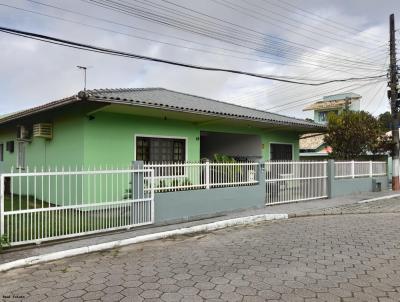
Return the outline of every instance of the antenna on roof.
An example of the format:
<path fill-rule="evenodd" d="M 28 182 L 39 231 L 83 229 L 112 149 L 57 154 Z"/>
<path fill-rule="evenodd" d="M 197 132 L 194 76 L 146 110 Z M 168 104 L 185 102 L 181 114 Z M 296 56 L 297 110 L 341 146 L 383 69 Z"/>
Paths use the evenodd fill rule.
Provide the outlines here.
<path fill-rule="evenodd" d="M 84 91 L 86 91 L 87 74 L 87 69 L 91 67 L 92 66 L 78 66 L 80 65 L 76 66 L 78 68 L 84 71 Z"/>

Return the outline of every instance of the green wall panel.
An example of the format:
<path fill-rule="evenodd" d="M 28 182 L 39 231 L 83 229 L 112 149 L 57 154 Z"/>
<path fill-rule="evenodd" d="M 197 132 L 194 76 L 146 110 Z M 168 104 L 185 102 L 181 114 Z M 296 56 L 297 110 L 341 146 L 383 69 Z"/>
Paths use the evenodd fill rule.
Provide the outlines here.
<path fill-rule="evenodd" d="M 134 160 L 134 141 L 135 135 L 152 135 L 150 136 L 181 137 L 187 139 L 187 159 L 192 162 L 200 159 L 200 132 L 198 128 L 190 122 L 176 121 L 167 119 L 153 118 L 124 114 L 99 112 L 93 115 L 95 119 L 89 120 L 85 120 L 84 131 L 85 135 L 84 144 L 84 160 L 86 165 L 104 165 L 125 166 Z"/>
<path fill-rule="evenodd" d="M 261 136 L 262 146 L 262 153 L 264 161 L 269 159 L 269 145 L 271 142 L 278 143 L 288 143 L 293 144 L 294 150 L 294 159 L 298 161 L 299 155 L 299 145 L 298 147 L 299 134 L 295 132 L 285 131 L 274 131 L 242 126 L 235 126 L 234 123 L 226 124 L 214 124 L 206 125 L 189 122 L 158 118 L 138 116 L 128 114 L 124 114 L 103 112 L 99 112 L 93 115 L 94 119 L 85 119 L 84 124 L 84 159 L 85 165 L 94 166 L 104 165 L 125 166 L 131 162 L 134 158 L 135 149 L 134 142 L 135 135 L 139 136 L 142 135 L 168 137 L 181 137 L 187 139 L 187 160 L 192 161 L 196 161 L 200 160 L 200 132 L 205 131 L 224 132 L 242 134 L 254 134 Z"/>
<path fill-rule="evenodd" d="M 71 115 L 55 119 L 53 123 L 53 140 L 46 140 L 42 138 L 33 138 L 31 142 L 27 144 L 26 153 L 26 162 L 31 169 L 45 167 L 72 168 L 84 166 L 97 167 L 115 166 L 126 167 L 134 160 L 135 152 L 134 140 L 135 136 L 142 135 L 168 137 L 181 137 L 187 139 L 187 161 L 196 161 L 200 160 L 200 131 L 208 131 L 259 135 L 261 139 L 262 156 L 264 160 L 269 160 L 270 143 L 289 143 L 294 145 L 294 159 L 298 160 L 299 154 L 298 139 L 299 135 L 296 131 L 266 130 L 253 127 L 247 127 L 242 124 L 237 124 L 233 121 L 222 121 L 212 124 L 198 123 L 176 120 L 99 111 L 91 114 L 94 118 L 90 119 L 82 115 Z M 4 152 L 4 162 L 0 164 L 6 171 L 16 165 L 17 151 L 17 143 L 14 153 Z M 16 139 L 16 127 L 0 129 L 0 143 Z"/>
<path fill-rule="evenodd" d="M 83 163 L 83 118 L 77 117 L 65 117 L 67 118 L 58 119 L 53 122 L 53 139 L 49 140 L 38 137 L 33 137 L 30 141 L 26 143 L 26 165 L 32 172 L 35 167 L 39 169 L 43 168 L 47 169 L 48 167 L 62 169 L 63 166 L 66 169 L 80 167 Z M 14 154 L 6 151 L 3 165 L 6 171 L 10 171 L 11 167 L 16 167 L 17 163 L 18 145 L 16 139 L 16 127 L 11 127 L 0 132 L 0 143 L 5 143 L 10 140 L 14 140 Z"/>

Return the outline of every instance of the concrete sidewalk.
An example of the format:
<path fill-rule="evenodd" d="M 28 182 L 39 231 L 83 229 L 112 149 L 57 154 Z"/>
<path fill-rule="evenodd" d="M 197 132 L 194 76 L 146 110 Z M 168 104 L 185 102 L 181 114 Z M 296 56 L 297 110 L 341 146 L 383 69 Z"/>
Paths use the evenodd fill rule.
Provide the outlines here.
<path fill-rule="evenodd" d="M 266 214 L 287 214 L 290 216 L 301 216 L 309 212 L 319 212 L 323 213 L 324 209 L 328 209 L 346 205 L 357 204 L 359 201 L 387 196 L 394 194 L 390 191 L 375 193 L 365 193 L 349 196 L 331 199 L 316 200 L 271 206 L 259 209 L 248 210 L 225 213 L 215 217 L 188 222 L 161 226 L 155 226 L 144 228 L 110 233 L 98 234 L 94 236 L 88 236 L 70 240 L 65 240 L 54 242 L 43 243 L 40 245 L 34 245 L 23 247 L 18 247 L 7 250 L 0 254 L 0 264 L 2 264 L 21 259 L 33 257 L 73 249 L 132 238 L 139 236 L 202 225 L 229 219 Z"/>

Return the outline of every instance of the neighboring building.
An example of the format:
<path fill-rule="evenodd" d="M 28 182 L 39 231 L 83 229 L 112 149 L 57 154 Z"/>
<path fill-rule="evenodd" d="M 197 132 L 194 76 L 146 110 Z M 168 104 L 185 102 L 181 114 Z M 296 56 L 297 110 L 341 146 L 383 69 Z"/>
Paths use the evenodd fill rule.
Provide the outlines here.
<path fill-rule="evenodd" d="M 134 160 L 153 161 L 198 161 L 204 158 L 211 158 L 216 152 L 245 160 L 290 160 L 299 158 L 299 136 L 305 133 L 323 131 L 325 127 L 315 123 L 201 97 L 159 88 L 146 89 L 109 89 L 91 90 L 66 98 L 0 118 L 0 163 L 3 171 L 14 167 L 18 168 L 56 166 L 60 167 L 103 166 L 125 166 Z"/>
<path fill-rule="evenodd" d="M 322 101 L 316 102 L 304 108 L 303 111 L 314 111 L 314 122 L 319 124 L 326 125 L 328 114 L 331 113 L 339 114 L 347 108 L 353 111 L 359 111 L 360 109 L 361 95 L 353 93 L 345 93 L 327 96 L 324 96 Z M 318 133 L 312 133 L 301 136 L 299 143 L 300 149 L 300 158 L 303 160 L 314 160 L 327 158 L 332 151 L 331 147 L 324 143 L 324 134 Z"/>
<path fill-rule="evenodd" d="M 361 95 L 353 93 L 345 93 L 341 94 L 332 95 L 328 96 L 324 96 L 322 101 L 319 101 L 312 104 L 303 109 L 303 111 L 314 111 L 314 122 L 323 124 L 327 124 L 327 118 L 329 113 L 334 112 L 332 113 L 340 114 L 347 106 L 350 111 L 359 111 L 360 109 Z"/>
<path fill-rule="evenodd" d="M 324 142 L 324 138 L 325 134 L 317 134 L 308 134 L 302 135 L 299 141 L 300 155 L 300 159 L 305 160 L 320 160 L 326 158 L 332 152 L 332 148 Z"/>

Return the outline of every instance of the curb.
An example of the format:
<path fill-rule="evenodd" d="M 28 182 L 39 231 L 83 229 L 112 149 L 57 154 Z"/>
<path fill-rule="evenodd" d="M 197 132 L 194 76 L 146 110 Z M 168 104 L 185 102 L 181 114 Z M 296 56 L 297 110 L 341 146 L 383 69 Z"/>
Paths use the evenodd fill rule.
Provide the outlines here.
<path fill-rule="evenodd" d="M 370 202 L 383 200 L 388 199 L 399 197 L 400 197 L 400 194 L 392 194 L 394 195 L 389 195 L 375 198 L 364 200 L 358 201 L 357 203 L 359 204 L 368 203 Z"/>
<path fill-rule="evenodd" d="M 200 225 L 168 231 L 144 235 L 126 239 L 77 248 L 63 251 L 40 255 L 17 260 L 2 264 L 0 264 L 0 272 L 22 267 L 33 265 L 46 262 L 89 253 L 107 250 L 128 245 L 150 241 L 167 238 L 173 236 L 195 233 L 217 230 L 220 229 L 238 225 L 254 224 L 254 223 L 272 220 L 288 219 L 288 214 L 260 214 L 262 215 L 257 215 L 242 217 L 219 221 L 207 224 Z"/>

